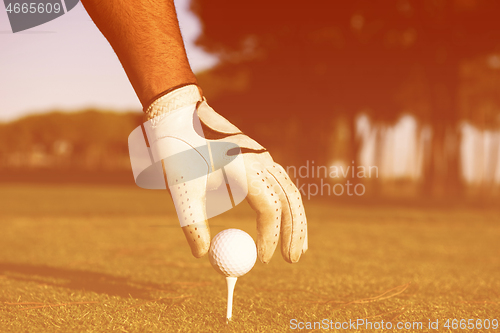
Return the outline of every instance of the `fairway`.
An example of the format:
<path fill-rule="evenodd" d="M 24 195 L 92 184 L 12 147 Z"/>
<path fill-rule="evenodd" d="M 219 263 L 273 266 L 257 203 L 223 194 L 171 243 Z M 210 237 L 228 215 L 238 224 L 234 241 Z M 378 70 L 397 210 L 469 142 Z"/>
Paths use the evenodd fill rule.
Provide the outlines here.
<path fill-rule="evenodd" d="M 253 270 L 237 280 L 234 297 L 233 322 L 225 324 L 226 289 L 224 278 L 211 267 L 207 257 L 196 259 L 192 256 L 178 223 L 173 205 L 165 191 L 150 191 L 128 186 L 4 185 L 0 188 L 0 332 L 225 332 L 276 332 L 291 331 L 291 321 L 312 322 L 326 319 L 336 322 L 363 320 L 390 323 L 423 322 L 423 329 L 406 330 L 428 332 L 428 322 L 439 320 L 440 331 L 449 331 L 443 327 L 447 319 L 500 319 L 500 213 L 494 210 L 418 208 L 362 206 L 306 202 L 309 225 L 309 250 L 296 265 L 286 264 L 278 249 L 269 265 L 257 262 Z M 212 236 L 226 228 L 239 228 L 256 237 L 254 212 L 244 203 L 234 209 L 210 221 Z"/>

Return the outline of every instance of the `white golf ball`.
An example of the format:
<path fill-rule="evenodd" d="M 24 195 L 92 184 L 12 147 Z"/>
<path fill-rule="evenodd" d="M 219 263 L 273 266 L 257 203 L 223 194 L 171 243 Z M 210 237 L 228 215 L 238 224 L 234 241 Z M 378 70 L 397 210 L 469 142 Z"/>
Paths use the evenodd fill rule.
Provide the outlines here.
<path fill-rule="evenodd" d="M 226 229 L 216 235 L 212 240 L 209 252 L 209 258 L 210 262 L 216 271 L 227 277 L 239 277 L 250 271 L 253 267 L 256 261 L 257 255 L 257 251 L 255 243 L 251 236 L 242 230 L 236 229 Z"/>

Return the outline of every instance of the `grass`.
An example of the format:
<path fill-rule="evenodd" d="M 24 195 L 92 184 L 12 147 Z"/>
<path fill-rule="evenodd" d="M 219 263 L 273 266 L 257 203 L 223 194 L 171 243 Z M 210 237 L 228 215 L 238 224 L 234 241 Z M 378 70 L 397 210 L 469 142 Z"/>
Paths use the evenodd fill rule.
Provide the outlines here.
<path fill-rule="evenodd" d="M 467 208 L 425 209 L 382 206 L 350 206 L 312 202 L 307 205 L 310 249 L 296 265 L 284 263 L 278 250 L 268 266 L 258 262 L 252 271 L 237 281 L 232 323 L 225 324 L 225 280 L 211 268 L 207 258 L 196 259 L 191 256 L 167 193 L 122 186 L 93 187 L 85 186 L 4 185 L 0 189 L 0 332 L 156 332 L 277 332 L 290 331 L 290 321 L 314 322 L 326 319 L 338 322 L 361 319 L 377 322 L 422 322 L 426 332 L 429 321 L 439 320 L 440 331 L 447 331 L 443 326 L 447 319 L 500 319 L 500 215 L 498 211 Z M 211 221 L 212 235 L 229 227 L 241 228 L 255 237 L 254 214 L 245 204 Z"/>

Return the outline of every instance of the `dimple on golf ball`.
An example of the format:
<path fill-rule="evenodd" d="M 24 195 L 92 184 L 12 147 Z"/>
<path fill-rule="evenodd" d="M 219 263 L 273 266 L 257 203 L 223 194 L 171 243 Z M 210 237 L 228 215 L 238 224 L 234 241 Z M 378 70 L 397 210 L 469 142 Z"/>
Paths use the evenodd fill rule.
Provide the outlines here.
<path fill-rule="evenodd" d="M 226 229 L 216 235 L 212 240 L 209 251 L 209 258 L 210 262 L 216 271 L 227 277 L 239 277 L 250 271 L 253 267 L 256 261 L 257 255 L 257 251 L 255 243 L 251 236 L 242 230 L 236 229 Z"/>

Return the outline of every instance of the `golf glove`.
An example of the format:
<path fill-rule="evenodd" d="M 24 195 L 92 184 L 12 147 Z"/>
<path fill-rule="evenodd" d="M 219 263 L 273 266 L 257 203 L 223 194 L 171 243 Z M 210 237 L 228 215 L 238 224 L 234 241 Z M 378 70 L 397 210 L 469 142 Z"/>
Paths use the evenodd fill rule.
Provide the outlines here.
<path fill-rule="evenodd" d="M 158 98 L 146 111 L 148 120 L 129 135 L 129 149 L 134 178 L 139 187 L 151 189 L 168 189 L 173 200 L 180 223 L 194 256 L 201 257 L 208 252 L 210 244 L 210 234 L 207 220 L 232 208 L 245 199 L 257 213 L 257 247 L 259 259 L 264 263 L 269 262 L 281 237 L 281 251 L 285 260 L 292 263 L 297 262 L 308 247 L 307 232 L 307 221 L 300 193 L 287 174 L 283 167 L 274 162 L 267 150 L 213 110 L 202 97 L 196 85 L 186 85 Z"/>

